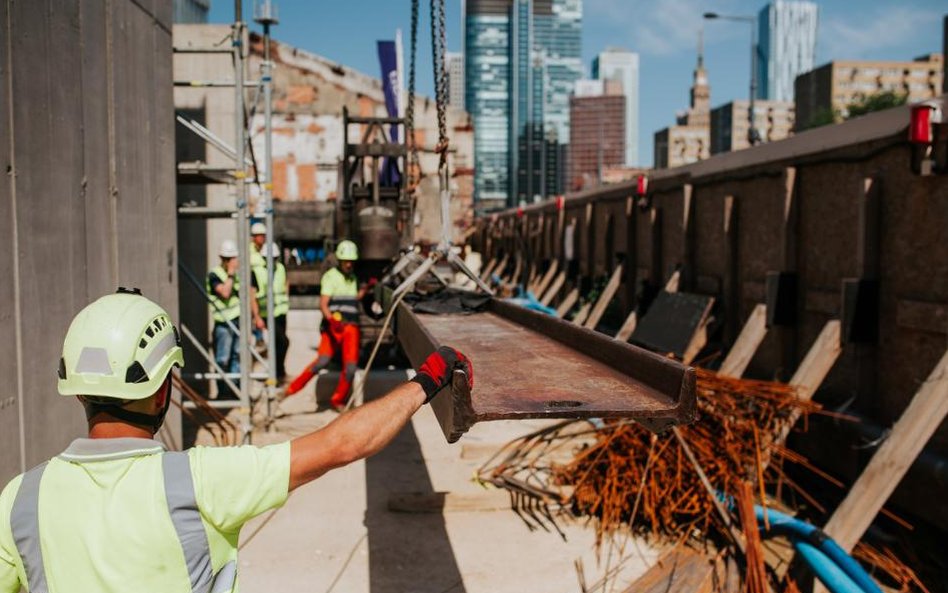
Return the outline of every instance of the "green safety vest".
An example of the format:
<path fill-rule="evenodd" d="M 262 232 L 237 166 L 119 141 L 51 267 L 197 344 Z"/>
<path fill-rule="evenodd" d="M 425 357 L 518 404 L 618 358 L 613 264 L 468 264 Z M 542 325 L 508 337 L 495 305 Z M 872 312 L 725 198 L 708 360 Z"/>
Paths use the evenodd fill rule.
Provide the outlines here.
<path fill-rule="evenodd" d="M 235 277 L 231 296 L 226 300 L 222 299 L 211 289 L 210 278 L 206 278 L 206 291 L 212 304 L 211 307 L 213 319 L 217 323 L 223 323 L 237 319 L 240 315 L 239 284 L 239 278 Z M 209 273 L 216 276 L 223 282 L 227 281 L 228 275 L 222 266 L 217 266 Z"/>
<path fill-rule="evenodd" d="M 159 441 L 136 438 L 77 439 L 65 452 L 12 480 L 0 495 L 0 590 L 16 590 L 23 585 L 32 593 L 67 591 L 78 593 L 158 592 L 229 593 L 237 590 L 238 574 L 237 552 L 240 528 L 254 516 L 283 504 L 287 496 L 290 462 L 289 446 L 247 447 L 197 447 L 186 452 L 166 452 Z"/>
<path fill-rule="evenodd" d="M 288 289 L 286 281 L 286 270 L 284 265 L 278 261 L 274 261 L 274 285 L 273 289 L 274 295 L 274 316 L 278 317 L 282 315 L 286 315 L 289 309 L 289 300 Z M 262 267 L 257 267 L 253 268 L 254 274 L 256 275 L 258 288 L 257 293 L 257 299 L 261 316 L 265 316 L 267 307 L 267 297 L 268 275 L 265 263 Z"/>
<path fill-rule="evenodd" d="M 322 276 L 320 284 L 321 296 L 330 296 L 329 310 L 334 313 L 338 312 L 342 316 L 342 320 L 349 323 L 358 323 L 360 310 L 358 299 L 358 283 L 354 274 L 347 276 L 340 271 L 337 267 L 333 267 Z"/>
<path fill-rule="evenodd" d="M 266 259 L 257 249 L 255 244 L 251 244 L 250 249 L 250 262 L 251 268 L 254 268 L 262 266 L 266 267 Z"/>

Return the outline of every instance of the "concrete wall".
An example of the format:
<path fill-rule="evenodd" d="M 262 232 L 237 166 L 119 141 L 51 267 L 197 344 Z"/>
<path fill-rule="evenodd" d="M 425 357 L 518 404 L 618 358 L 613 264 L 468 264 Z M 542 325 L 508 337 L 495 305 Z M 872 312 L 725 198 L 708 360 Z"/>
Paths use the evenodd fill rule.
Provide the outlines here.
<path fill-rule="evenodd" d="M 693 165 L 655 172 L 650 178 L 648 209 L 626 208 L 635 195 L 635 183 L 621 184 L 566 197 L 563 209 L 565 221 L 581 221 L 575 242 L 578 262 L 572 269 L 571 285 L 584 286 L 610 272 L 610 259 L 634 262 L 634 273 L 624 276 L 622 315 L 630 311 L 639 282 L 646 280 L 660 287 L 679 265 L 682 270 L 682 290 L 715 296 L 719 303 L 714 315 L 722 324 L 713 345 L 727 350 L 755 305 L 765 301 L 765 277 L 769 271 L 795 271 L 799 279 L 797 325 L 786 328 L 772 328 L 753 360 L 748 374 L 763 378 L 789 378 L 826 322 L 842 315 L 842 279 L 863 276 L 860 231 L 867 180 L 872 180 L 878 197 L 879 234 L 866 247 L 877 256 L 880 297 L 877 343 L 847 345 L 816 399 L 829 407 L 844 405 L 884 428 L 897 419 L 948 346 L 948 245 L 943 238 L 948 225 L 948 175 L 920 176 L 910 170 L 911 148 L 907 141 L 909 110 L 907 106 L 807 132 L 786 140 L 712 158 Z M 478 220 L 476 247 L 487 250 L 485 262 L 518 244 L 512 236 L 557 215 L 556 203 L 547 203 Z M 820 463 L 847 478 L 859 467 L 851 443 L 829 445 L 832 430 L 810 442 L 809 454 Z M 560 234 L 532 254 L 541 266 L 562 255 L 553 246 L 564 239 Z M 930 452 L 948 455 L 948 426 L 942 426 L 928 445 Z M 606 238 L 610 218 L 621 226 L 610 241 Z M 584 210 L 589 212 L 589 225 L 582 226 Z"/>
<path fill-rule="evenodd" d="M 0 165 L 6 174 L 0 186 L 0 277 L 0 322 L 5 330 L 0 372 L 6 383 L 0 399 L 0 483 L 61 450 L 86 429 L 83 412 L 72 398 L 61 398 L 56 391 L 56 368 L 68 322 L 84 305 L 121 285 L 138 287 L 177 316 L 171 69 L 171 3 L 154 0 L 76 0 L 46 4 L 3 0 L 0 5 Z M 179 443 L 179 433 L 169 437 Z"/>

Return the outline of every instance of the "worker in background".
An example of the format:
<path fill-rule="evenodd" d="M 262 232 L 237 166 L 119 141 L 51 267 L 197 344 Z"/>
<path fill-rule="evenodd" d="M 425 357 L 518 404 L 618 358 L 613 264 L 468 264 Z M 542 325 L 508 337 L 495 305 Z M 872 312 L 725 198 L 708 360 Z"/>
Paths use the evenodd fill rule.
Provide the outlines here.
<path fill-rule="evenodd" d="M 266 240 L 266 227 L 264 223 L 260 222 L 254 222 L 250 227 L 251 242 L 250 247 L 250 264 L 252 276 L 254 274 L 253 270 L 261 267 L 266 268 L 266 257 L 264 251 Z M 258 351 L 262 351 L 264 347 L 263 340 L 263 327 L 259 327 L 254 323 L 253 332 Z M 267 310 L 263 309 L 260 315 L 265 315 Z"/>
<path fill-rule="evenodd" d="M 264 223 L 260 222 L 255 222 L 250 226 L 251 242 L 251 251 L 250 260 L 251 268 L 266 266 L 266 256 L 264 252 L 264 248 L 266 241 L 266 227 Z"/>
<path fill-rule="evenodd" d="M 215 361 L 220 369 L 227 373 L 240 373 L 239 343 L 238 334 L 240 310 L 240 284 L 237 276 L 239 263 L 237 246 L 233 240 L 223 240 L 219 252 L 220 264 L 210 271 L 206 279 L 206 289 L 210 303 L 212 317 L 214 321 L 213 338 Z M 263 327 L 263 321 L 259 314 L 259 307 L 252 287 L 251 294 L 251 308 L 254 327 Z M 218 398 L 237 398 L 223 380 L 217 380 Z M 256 279 L 252 276 L 253 284 L 256 285 Z"/>
<path fill-rule="evenodd" d="M 359 302 L 371 286 L 359 288 L 354 268 L 358 255 L 357 245 L 348 239 L 338 243 L 335 253 L 338 263 L 321 277 L 320 307 L 323 317 L 318 355 L 292 382 L 286 390 L 286 396 L 300 392 L 320 370 L 328 366 L 335 354 L 340 353 L 343 367 L 330 403 L 332 407 L 338 411 L 345 405 L 358 364 L 360 341 L 359 314 Z"/>
<path fill-rule="evenodd" d="M 272 256 L 274 260 L 273 276 L 274 280 L 273 288 L 274 302 L 273 310 L 275 334 L 274 338 L 276 350 L 276 376 L 279 383 L 283 382 L 285 378 L 285 359 L 289 344 L 286 332 L 286 318 L 289 308 L 289 284 L 287 280 L 285 265 L 281 261 L 281 253 L 276 243 L 271 242 L 268 246 L 264 247 L 261 254 L 263 257 Z M 267 314 L 268 283 L 269 279 L 267 269 L 265 265 L 252 268 L 258 288 L 257 293 L 258 308 L 262 316 Z"/>
<path fill-rule="evenodd" d="M 135 289 L 121 291 L 101 298 L 79 311 L 66 333 L 58 373 L 58 392 L 64 396 L 74 396 L 83 405 L 88 422 L 88 437 L 75 439 L 63 453 L 11 480 L 0 494 L 0 593 L 58 591 L 109 593 L 210 591 L 222 593 L 236 590 L 238 578 L 238 545 L 240 528 L 254 516 L 282 505 L 290 492 L 332 470 L 380 451 L 401 429 L 414 413 L 450 383 L 455 370 L 463 371 L 473 386 L 473 367 L 463 355 L 445 346 L 430 355 L 412 380 L 318 430 L 288 442 L 262 447 L 197 447 L 184 452 L 168 452 L 155 438 L 171 402 L 172 368 L 184 365 L 177 331 L 166 312 Z"/>

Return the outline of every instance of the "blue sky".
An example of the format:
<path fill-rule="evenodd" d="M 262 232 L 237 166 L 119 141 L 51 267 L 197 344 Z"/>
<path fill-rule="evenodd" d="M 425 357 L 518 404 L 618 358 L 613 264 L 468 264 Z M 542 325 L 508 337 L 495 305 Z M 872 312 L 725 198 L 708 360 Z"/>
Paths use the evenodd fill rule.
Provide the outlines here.
<path fill-rule="evenodd" d="M 686 108 L 696 54 L 697 39 L 703 12 L 713 11 L 725 14 L 756 14 L 766 2 L 762 0 L 584 0 L 583 59 L 588 72 L 592 58 L 606 46 L 620 46 L 640 53 L 640 119 L 639 148 L 644 166 L 652 163 L 652 133 L 674 122 L 675 113 Z M 942 49 L 942 18 L 948 11 L 943 0 L 827 0 L 821 2 L 816 65 L 835 59 L 880 59 L 905 60 Z M 276 39 L 321 55 L 374 76 L 379 76 L 375 40 L 393 38 L 395 28 L 402 28 L 407 48 L 411 4 L 406 0 L 277 0 L 281 23 L 272 30 Z M 705 62 L 711 86 L 712 106 L 747 97 L 749 85 L 749 33 L 746 25 L 717 21 L 705 23 Z M 420 32 L 418 54 L 419 92 L 432 94 L 428 1 L 421 0 Z M 461 51 L 461 0 L 447 0 L 448 50 Z M 212 0 L 210 22 L 230 22 L 233 18 L 233 2 Z M 244 14 L 252 14 L 252 0 L 244 1 Z"/>

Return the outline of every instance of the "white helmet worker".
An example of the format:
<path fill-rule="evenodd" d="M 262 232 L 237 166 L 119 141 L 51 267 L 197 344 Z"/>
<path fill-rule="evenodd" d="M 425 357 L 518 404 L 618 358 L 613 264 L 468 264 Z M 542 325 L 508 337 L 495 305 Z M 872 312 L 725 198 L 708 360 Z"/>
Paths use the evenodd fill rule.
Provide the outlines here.
<path fill-rule="evenodd" d="M 233 240 L 227 239 L 221 242 L 219 252 L 219 256 L 223 258 L 230 258 L 237 257 L 239 254 L 238 249 L 236 244 Z"/>
<path fill-rule="evenodd" d="M 261 222 L 256 222 L 251 225 L 250 229 L 250 233 L 252 236 L 257 235 L 265 235 L 267 231 L 266 230 L 266 226 Z"/>

